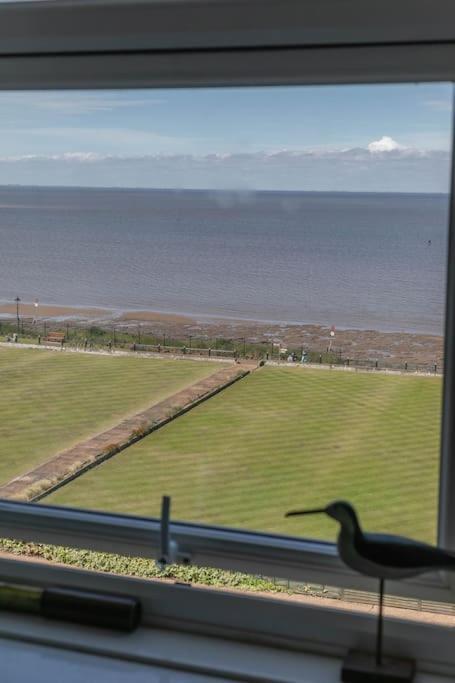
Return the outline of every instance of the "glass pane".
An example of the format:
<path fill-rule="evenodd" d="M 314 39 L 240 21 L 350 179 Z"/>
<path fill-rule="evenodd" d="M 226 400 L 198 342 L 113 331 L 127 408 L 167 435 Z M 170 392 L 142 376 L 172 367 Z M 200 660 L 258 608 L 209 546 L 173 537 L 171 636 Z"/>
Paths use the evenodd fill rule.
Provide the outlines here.
<path fill-rule="evenodd" d="M 3 497 L 157 517 L 163 493 L 171 495 L 173 519 L 334 540 L 338 526 L 323 515 L 285 520 L 288 508 L 320 507 L 340 497 L 355 504 L 365 529 L 405 534 L 430 542 L 436 539 L 451 138 L 452 88 L 449 84 L 86 92 L 6 93 L 0 95 L 2 155 L 0 159 L 0 373 L 2 377 L 0 444 L 0 493 Z"/>

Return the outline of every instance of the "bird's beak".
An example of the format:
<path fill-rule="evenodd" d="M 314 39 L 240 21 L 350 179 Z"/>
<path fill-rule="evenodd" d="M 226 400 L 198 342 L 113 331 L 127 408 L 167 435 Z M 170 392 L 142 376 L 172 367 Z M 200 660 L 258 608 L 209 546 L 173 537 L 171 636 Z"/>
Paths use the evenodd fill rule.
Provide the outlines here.
<path fill-rule="evenodd" d="M 290 511 L 285 514 L 285 517 L 296 516 L 314 514 L 322 513 L 326 513 L 328 509 L 324 508 L 318 508 L 320 509 L 298 510 Z"/>

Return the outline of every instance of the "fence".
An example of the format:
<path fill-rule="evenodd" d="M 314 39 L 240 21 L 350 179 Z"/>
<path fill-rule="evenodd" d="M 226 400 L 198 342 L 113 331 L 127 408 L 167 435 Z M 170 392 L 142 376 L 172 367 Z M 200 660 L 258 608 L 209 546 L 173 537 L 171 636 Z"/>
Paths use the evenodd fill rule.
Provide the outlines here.
<path fill-rule="evenodd" d="M 132 329 L 113 324 L 109 326 L 99 327 L 72 321 L 57 322 L 53 321 L 35 321 L 30 318 L 2 318 L 0 322 L 0 336 L 11 338 L 13 334 L 18 334 L 19 340 L 34 343 L 43 343 L 44 339 L 56 332 L 64 333 L 64 345 L 87 350 L 105 349 L 109 350 L 120 349 L 145 352 L 178 354 L 217 358 L 243 358 L 272 360 L 278 362 L 287 362 L 289 355 L 294 356 L 296 365 L 301 360 L 302 348 L 291 348 L 284 354 L 269 341 L 248 342 L 243 336 L 237 339 L 221 339 L 213 340 L 187 335 L 185 339 L 174 339 L 165 334 L 157 335 L 138 325 L 136 332 Z M 343 353 L 342 349 L 310 349 L 306 347 L 305 352 L 306 361 L 314 364 L 342 366 L 367 370 L 387 370 L 411 373 L 415 372 L 430 373 L 439 375 L 443 373 L 443 364 L 440 359 L 432 361 L 417 363 L 411 360 L 350 358 Z M 197 342 L 197 347 L 192 346 L 191 341 Z"/>
<path fill-rule="evenodd" d="M 304 364 L 316 364 L 327 366 L 334 366 L 374 371 L 382 371 L 386 370 L 404 373 L 420 373 L 440 375 L 444 373 L 444 366 L 442 361 L 435 362 L 433 361 L 417 363 L 412 361 L 391 359 L 378 359 L 350 358 L 343 355 L 341 350 L 323 351 L 315 349 L 310 349 L 305 351 L 305 359 Z M 265 359 L 284 364 L 295 363 L 296 365 L 301 364 L 302 351 L 293 354 L 289 349 L 285 354 L 276 352 L 275 354 L 265 353 Z M 293 356 L 295 358 L 291 361 L 288 359 Z"/>
<path fill-rule="evenodd" d="M 236 351 L 224 349 L 208 348 L 202 348 L 161 345 L 162 344 L 153 345 L 134 343 L 130 345 L 130 350 L 135 351 L 162 353 L 166 353 L 201 356 L 206 357 L 215 357 L 224 358 L 222 357 L 234 358 L 238 355 Z"/>

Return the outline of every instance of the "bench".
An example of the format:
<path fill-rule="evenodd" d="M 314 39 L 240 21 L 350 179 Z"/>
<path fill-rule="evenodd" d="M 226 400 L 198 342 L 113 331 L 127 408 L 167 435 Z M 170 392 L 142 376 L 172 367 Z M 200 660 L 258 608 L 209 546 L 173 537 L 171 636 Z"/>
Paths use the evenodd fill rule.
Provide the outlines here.
<path fill-rule="evenodd" d="M 43 338 L 43 342 L 48 343 L 54 343 L 63 346 L 63 345 L 65 341 L 65 334 L 62 332 L 50 332 L 47 336 Z"/>

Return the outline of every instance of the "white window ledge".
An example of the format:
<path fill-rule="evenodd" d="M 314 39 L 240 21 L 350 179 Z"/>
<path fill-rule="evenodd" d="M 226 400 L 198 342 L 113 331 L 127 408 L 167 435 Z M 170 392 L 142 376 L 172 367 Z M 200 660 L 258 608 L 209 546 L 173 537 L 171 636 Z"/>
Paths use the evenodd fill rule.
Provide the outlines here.
<path fill-rule="evenodd" d="M 142 628 L 128 635 L 45 620 L 41 618 L 2 613 L 0 617 L 0 654 L 3 672 L 11 683 L 24 680 L 33 672 L 32 679 L 37 682 L 61 679 L 68 683 L 84 679 L 113 683 L 126 679 L 140 682 L 193 683 L 243 681 L 267 683 L 333 683 L 340 681 L 341 658 L 311 654 L 156 628 Z M 419 672 L 414 683 L 445 683 L 454 679 Z"/>

